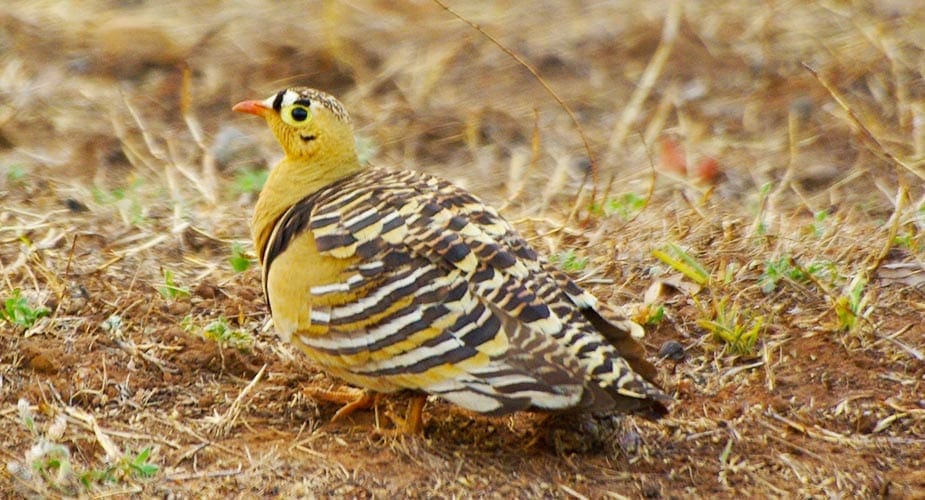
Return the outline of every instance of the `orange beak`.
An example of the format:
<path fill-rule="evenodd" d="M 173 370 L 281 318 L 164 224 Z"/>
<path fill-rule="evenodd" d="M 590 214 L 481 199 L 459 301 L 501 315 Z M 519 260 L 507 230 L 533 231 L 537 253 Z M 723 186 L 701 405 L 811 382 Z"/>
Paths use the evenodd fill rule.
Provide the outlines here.
<path fill-rule="evenodd" d="M 270 110 L 262 101 L 254 100 L 247 100 L 238 103 L 232 107 L 232 111 L 262 116 Z"/>

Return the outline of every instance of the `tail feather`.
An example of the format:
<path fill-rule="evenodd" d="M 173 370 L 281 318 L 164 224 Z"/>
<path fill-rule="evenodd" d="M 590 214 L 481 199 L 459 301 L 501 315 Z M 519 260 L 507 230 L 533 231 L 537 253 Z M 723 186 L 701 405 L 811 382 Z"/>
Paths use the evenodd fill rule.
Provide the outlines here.
<path fill-rule="evenodd" d="M 653 364 L 646 359 L 644 348 L 639 341 L 633 338 L 629 329 L 619 327 L 603 317 L 597 310 L 589 307 L 579 309 L 583 315 L 595 328 L 606 339 L 614 346 L 635 372 L 641 375 L 650 382 L 654 383 L 657 376 L 657 370 Z"/>

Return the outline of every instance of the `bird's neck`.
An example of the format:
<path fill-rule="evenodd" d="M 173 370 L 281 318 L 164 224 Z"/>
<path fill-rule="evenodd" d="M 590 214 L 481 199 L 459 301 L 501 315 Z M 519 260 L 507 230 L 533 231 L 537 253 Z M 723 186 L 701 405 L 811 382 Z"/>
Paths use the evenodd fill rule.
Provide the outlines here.
<path fill-rule="evenodd" d="M 255 248 L 262 264 L 263 254 L 274 226 L 279 217 L 294 204 L 328 185 L 352 174 L 361 169 L 356 153 L 342 155 L 344 156 L 312 159 L 292 158 L 287 156 L 272 169 L 258 198 L 251 223 L 251 230 Z"/>

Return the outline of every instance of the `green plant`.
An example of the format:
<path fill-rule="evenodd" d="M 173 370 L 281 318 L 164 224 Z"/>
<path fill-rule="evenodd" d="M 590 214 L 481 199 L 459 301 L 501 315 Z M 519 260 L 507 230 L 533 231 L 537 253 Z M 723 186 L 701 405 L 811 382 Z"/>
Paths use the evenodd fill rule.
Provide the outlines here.
<path fill-rule="evenodd" d="M 251 347 L 254 341 L 251 335 L 244 330 L 232 328 L 224 317 L 219 317 L 218 319 L 211 322 L 202 328 L 202 336 L 206 339 L 218 342 L 223 345 L 230 345 L 239 349 L 247 349 Z"/>
<path fill-rule="evenodd" d="M 148 478 L 152 477 L 158 472 L 159 468 L 156 464 L 149 462 L 151 447 L 146 447 L 133 458 L 126 456 L 125 458 L 127 467 L 136 477 L 143 478 Z"/>
<path fill-rule="evenodd" d="M 3 307 L 0 311 L 0 318 L 8 322 L 25 328 L 29 328 L 40 318 L 50 314 L 50 309 L 43 307 L 39 307 L 35 308 L 29 305 L 28 300 L 21 295 L 21 290 L 17 288 L 13 290 L 12 295 L 4 300 Z"/>
<path fill-rule="evenodd" d="M 61 444 L 49 442 L 42 439 L 39 444 L 33 447 L 31 451 L 35 456 L 30 464 L 33 471 L 37 473 L 47 482 L 56 487 L 66 482 L 72 471 L 69 449 L 65 446 Z"/>
<path fill-rule="evenodd" d="M 793 258 L 788 255 L 775 260 L 766 261 L 763 272 L 759 279 L 762 292 L 768 294 L 775 290 L 781 280 L 788 280 L 799 283 L 812 281 L 812 277 L 820 278 L 831 277 L 835 275 L 834 266 L 831 262 L 825 261 L 813 262 L 805 267 L 798 264 Z"/>
<path fill-rule="evenodd" d="M 8 167 L 6 175 L 7 180 L 10 184 L 15 185 L 21 185 L 24 183 L 26 175 L 26 171 L 25 167 L 21 164 L 13 164 Z"/>
<path fill-rule="evenodd" d="M 625 220 L 631 219 L 643 209 L 644 209 L 647 203 L 647 199 L 637 193 L 629 192 L 614 198 L 609 198 L 601 204 L 594 203 L 591 208 L 591 213 L 598 215 L 616 215 Z"/>
<path fill-rule="evenodd" d="M 672 243 L 661 249 L 656 249 L 652 251 L 653 256 L 672 268 L 681 273 L 701 286 L 708 284 L 710 280 L 710 274 L 696 259 L 683 249 Z"/>
<path fill-rule="evenodd" d="M 30 408 L 28 400 L 22 398 L 17 401 L 17 408 L 21 422 L 33 436 L 37 435 L 37 429 L 36 429 L 34 416 Z"/>
<path fill-rule="evenodd" d="M 238 172 L 235 176 L 233 185 L 236 192 L 241 194 L 248 193 L 258 193 L 262 188 L 266 181 L 269 174 L 269 170 L 262 168 L 256 169 L 249 169 Z"/>
<path fill-rule="evenodd" d="M 827 228 L 826 224 L 829 214 L 825 210 L 814 212 L 813 221 L 808 225 L 808 229 L 811 234 L 817 238 L 821 238 L 825 233 Z"/>
<path fill-rule="evenodd" d="M 232 253 L 229 262 L 232 268 L 236 272 L 243 272 L 250 268 L 253 263 L 253 261 L 247 257 L 245 247 L 239 243 L 232 243 Z"/>
<path fill-rule="evenodd" d="M 649 325 L 656 325 L 664 319 L 665 315 L 665 311 L 664 306 L 660 305 L 656 306 L 651 304 L 647 309 L 645 317 L 644 324 Z"/>
<path fill-rule="evenodd" d="M 102 205 L 115 205 L 118 209 L 124 219 L 134 224 L 139 224 L 145 220 L 143 204 L 140 200 L 140 189 L 145 182 L 139 177 L 135 177 L 126 186 L 113 188 L 108 190 L 97 187 L 92 188 L 92 194 L 95 201 Z"/>
<path fill-rule="evenodd" d="M 769 182 L 765 182 L 761 187 L 758 194 L 757 207 L 755 210 L 755 218 L 752 224 L 752 229 L 754 235 L 763 236 L 767 234 L 767 222 L 765 218 L 769 198 L 773 188 L 773 183 Z"/>
<path fill-rule="evenodd" d="M 30 432 L 35 440 L 35 442 L 26 453 L 24 463 L 28 465 L 28 471 L 22 469 L 13 461 L 8 466 L 8 470 L 18 472 L 20 476 L 30 477 L 32 472 L 36 473 L 46 482 L 55 488 L 60 488 L 70 478 L 72 468 L 70 460 L 70 453 L 67 447 L 49 440 L 38 431 L 29 402 L 22 397 L 17 404 L 20 421 Z"/>
<path fill-rule="evenodd" d="M 567 251 L 558 253 L 550 256 L 550 261 L 555 264 L 564 271 L 572 273 L 581 271 L 585 269 L 589 261 L 587 257 L 580 256 L 571 249 Z"/>
<path fill-rule="evenodd" d="M 735 354 L 747 355 L 752 354 L 760 333 L 764 329 L 765 321 L 764 316 L 743 312 L 734 304 L 729 304 L 728 298 L 723 298 L 717 301 L 712 301 L 710 306 L 704 307 L 697 303 L 702 312 L 708 317 L 697 321 L 698 325 L 712 334 L 715 339 L 724 343 L 726 350 Z"/>
<path fill-rule="evenodd" d="M 254 340 L 251 334 L 244 330 L 233 328 L 224 317 L 220 317 L 212 321 L 200 328 L 196 323 L 192 316 L 187 315 L 180 323 L 184 331 L 198 335 L 205 339 L 219 343 L 221 345 L 229 345 L 240 350 L 246 350 L 253 346 Z"/>
<path fill-rule="evenodd" d="M 75 481 L 79 481 L 85 489 L 93 491 L 95 485 L 124 482 L 132 478 L 151 478 L 158 472 L 159 466 L 151 462 L 152 447 L 147 447 L 134 455 L 128 454 L 111 464 L 99 469 L 93 468 L 81 471 L 76 468 L 68 447 L 57 442 L 66 428 L 66 419 L 61 413 L 45 433 L 38 432 L 28 400 L 20 399 L 17 405 L 21 422 L 31 433 L 35 441 L 25 454 L 25 460 L 21 462 L 15 461 L 7 463 L 7 470 L 14 474 L 24 481 L 34 481 L 39 478 L 43 484 L 42 489 L 49 488 L 68 497 L 81 496 Z"/>
<path fill-rule="evenodd" d="M 127 478 L 139 478 L 144 479 L 153 477 L 159 471 L 159 466 L 150 462 L 151 447 L 146 447 L 134 457 L 127 454 L 115 463 L 103 469 L 92 469 L 84 472 L 79 475 L 80 482 L 88 489 L 95 483 L 111 483 L 123 481 Z"/>
<path fill-rule="evenodd" d="M 838 321 L 837 329 L 841 330 L 852 331 L 858 324 L 858 320 L 866 316 L 869 311 L 868 305 L 868 296 L 864 293 L 868 280 L 864 273 L 860 271 L 845 288 L 843 294 L 837 297 L 834 302 L 834 307 Z"/>
<path fill-rule="evenodd" d="M 917 240 L 916 236 L 912 230 L 908 230 L 901 234 L 897 234 L 893 240 L 893 245 L 903 248 L 913 252 L 918 252 Z"/>
<path fill-rule="evenodd" d="M 125 199 L 125 190 L 122 188 L 116 188 L 107 190 L 94 186 L 92 189 L 92 194 L 95 202 L 102 204 L 111 204 Z"/>
<path fill-rule="evenodd" d="M 158 292 L 166 299 L 170 300 L 189 296 L 190 292 L 188 288 L 179 286 L 175 281 L 173 272 L 168 269 L 164 269 L 163 272 L 164 284 L 158 287 L 157 288 Z"/>

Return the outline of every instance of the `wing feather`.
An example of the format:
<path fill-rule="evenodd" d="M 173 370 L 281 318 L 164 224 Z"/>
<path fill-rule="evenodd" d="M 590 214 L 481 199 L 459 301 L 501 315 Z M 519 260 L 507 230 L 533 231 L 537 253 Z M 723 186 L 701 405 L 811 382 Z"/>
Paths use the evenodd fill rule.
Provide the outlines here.
<path fill-rule="evenodd" d="M 619 321 L 611 323 L 595 312 L 596 300 L 539 257 L 503 218 L 472 195 L 441 179 L 416 173 L 368 169 L 321 190 L 299 204 L 302 208 L 282 218 L 268 251 L 270 256 L 284 250 L 294 234 L 311 230 L 319 253 L 349 262 L 338 281 L 312 286 L 309 297 L 330 307 L 309 317 L 326 325 L 325 335 L 296 335 L 307 353 L 333 372 L 351 382 L 381 390 L 421 389 L 477 412 L 499 414 L 528 408 L 561 409 L 579 406 L 599 410 L 611 408 L 630 409 L 668 398 L 650 381 L 633 370 L 645 362 L 640 348 Z"/>

